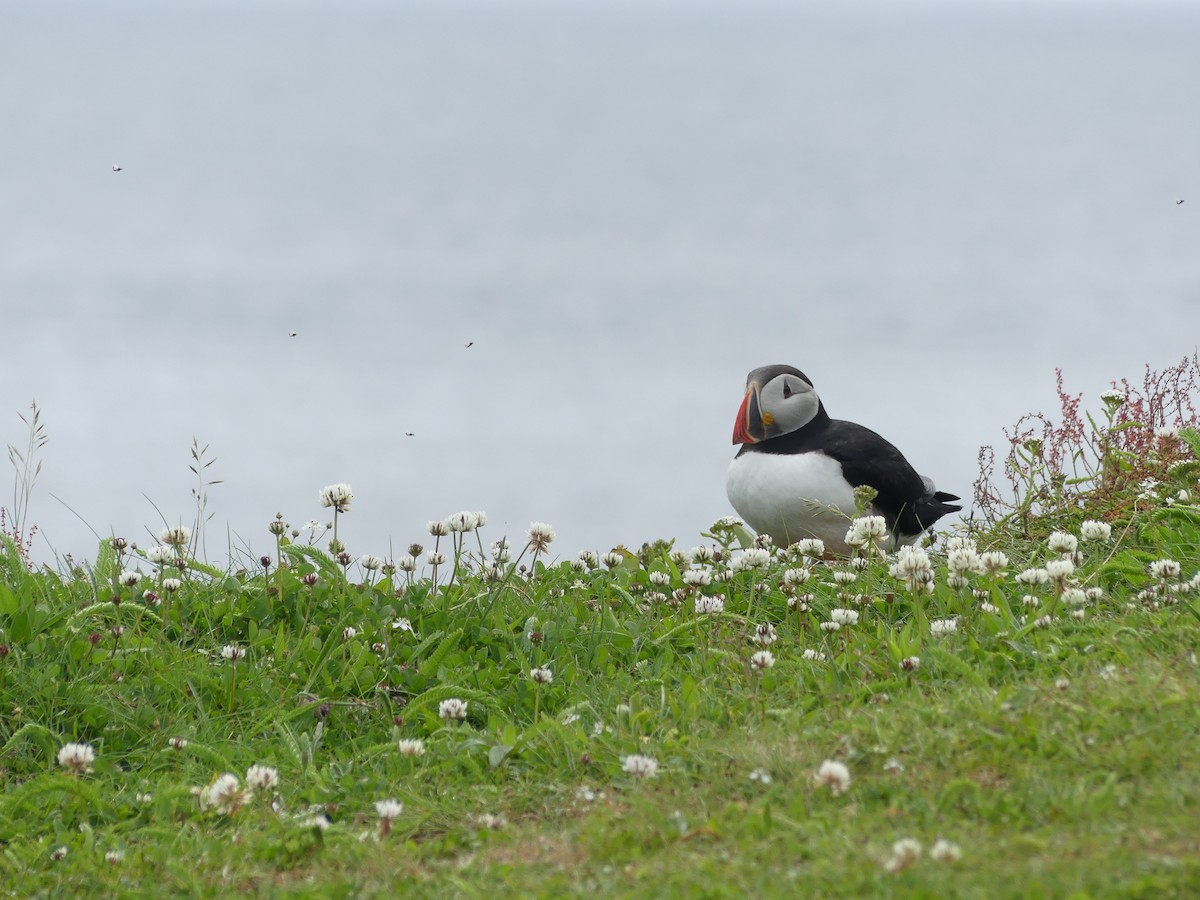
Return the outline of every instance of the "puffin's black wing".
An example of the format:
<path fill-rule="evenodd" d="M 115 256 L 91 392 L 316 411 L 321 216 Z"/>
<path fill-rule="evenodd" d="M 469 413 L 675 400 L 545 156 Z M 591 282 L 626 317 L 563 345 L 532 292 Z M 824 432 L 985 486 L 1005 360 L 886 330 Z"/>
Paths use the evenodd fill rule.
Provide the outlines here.
<path fill-rule="evenodd" d="M 941 517 L 962 508 L 947 503 L 960 498 L 945 492 L 937 492 L 920 476 L 897 448 L 874 431 L 850 422 L 831 419 L 821 438 L 822 451 L 842 464 L 843 475 L 852 486 L 868 485 L 878 493 L 874 504 L 885 516 L 891 529 L 902 535 L 915 535 L 930 527 Z"/>

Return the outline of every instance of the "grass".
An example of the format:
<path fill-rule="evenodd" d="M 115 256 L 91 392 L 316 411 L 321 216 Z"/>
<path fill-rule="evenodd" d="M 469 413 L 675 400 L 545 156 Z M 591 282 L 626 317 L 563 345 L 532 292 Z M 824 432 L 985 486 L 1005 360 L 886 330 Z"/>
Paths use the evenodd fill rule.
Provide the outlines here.
<path fill-rule="evenodd" d="M 146 550 L 108 539 L 88 566 L 31 568 L 19 539 L 3 538 L 0 572 L 0 881 L 10 894 L 230 894 L 473 896 L 713 896 L 777 895 L 1185 897 L 1200 892 L 1200 769 L 1198 765 L 1200 508 L 1194 504 L 1200 437 L 1186 429 L 1166 453 L 1137 455 L 1137 481 L 1120 479 L 1120 456 L 1102 458 L 1092 481 L 1057 481 L 1035 454 L 1025 461 L 1039 507 L 1023 504 L 929 550 L 932 592 L 906 581 L 892 558 L 862 548 L 859 562 L 815 558 L 812 548 L 760 554 L 737 525 L 717 523 L 694 554 L 662 544 L 572 561 L 552 561 L 552 531 L 535 527 L 524 550 L 492 547 L 468 513 L 409 560 L 353 559 L 342 550 L 354 512 L 337 486 L 338 543 L 327 553 L 278 520 L 269 526 L 276 553 L 225 572 L 193 558 L 199 537 L 186 528 L 163 532 L 173 543 Z M 841 794 L 813 777 L 826 759 L 844 763 L 852 780 Z M 87 743 L 95 759 L 72 770 L 57 758 L 68 742 Z M 244 791 L 249 766 L 271 766 L 279 783 Z M 627 771 L 631 754 L 655 760 L 652 778 Z M 450 699 L 467 701 L 465 719 L 442 718 L 438 710 Z M 1102 521 L 1111 535 L 1071 546 L 1064 534 L 1094 533 Z M 387 798 L 404 806 L 385 826 L 374 804 Z M 696 614 L 698 596 L 723 600 L 723 612 Z M 920 841 L 920 857 L 897 858 L 895 842 Z M 774 643 L 754 643 L 757 625 L 774 627 Z M 420 756 L 401 755 L 400 740 L 422 741 Z M 750 657 L 766 649 L 775 664 L 756 670 Z M 1067 567 L 1058 578 L 1020 573 Z M 538 667 L 553 672 L 548 684 L 530 678 Z"/>

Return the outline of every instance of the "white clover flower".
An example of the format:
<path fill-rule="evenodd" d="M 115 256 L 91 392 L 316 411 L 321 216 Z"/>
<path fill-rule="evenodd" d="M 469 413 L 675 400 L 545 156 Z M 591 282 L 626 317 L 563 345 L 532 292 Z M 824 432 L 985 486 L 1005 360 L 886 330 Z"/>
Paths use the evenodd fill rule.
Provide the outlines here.
<path fill-rule="evenodd" d="M 1036 585 L 1047 584 L 1051 577 L 1045 568 L 1031 568 L 1023 571 L 1016 576 L 1016 581 L 1021 584 Z"/>
<path fill-rule="evenodd" d="M 401 617 L 394 620 L 391 625 L 391 629 L 415 634 L 413 627 L 409 619 Z"/>
<path fill-rule="evenodd" d="M 427 563 L 431 566 L 435 567 L 443 565 L 447 563 L 447 557 L 445 553 L 438 551 L 429 551 L 426 556 Z"/>
<path fill-rule="evenodd" d="M 813 777 L 814 783 L 819 787 L 827 786 L 834 795 L 840 795 L 848 789 L 851 783 L 851 776 L 848 767 L 840 761 L 826 759 L 819 767 Z"/>
<path fill-rule="evenodd" d="M 853 519 L 845 537 L 845 543 L 851 547 L 859 548 L 882 542 L 888 535 L 886 523 L 882 516 L 868 516 Z"/>
<path fill-rule="evenodd" d="M 1075 572 L 1075 566 L 1071 559 L 1061 558 L 1047 561 L 1044 567 L 1046 573 L 1049 578 L 1058 581 L 1062 581 L 1070 577 Z"/>
<path fill-rule="evenodd" d="M 979 608 L 984 613 L 995 615 L 1000 613 L 1000 608 L 989 602 L 981 602 Z"/>
<path fill-rule="evenodd" d="M 1048 540 L 1048 547 L 1053 552 L 1064 554 L 1073 554 L 1077 548 L 1077 540 L 1075 536 L 1065 532 L 1053 531 Z"/>
<path fill-rule="evenodd" d="M 768 771 L 761 769 L 754 769 L 749 774 L 749 779 L 764 785 L 769 785 L 772 781 L 772 776 Z"/>
<path fill-rule="evenodd" d="M 820 630 L 827 632 L 835 632 L 841 629 L 841 622 L 831 620 L 819 623 Z"/>
<path fill-rule="evenodd" d="M 157 565 L 168 565 L 173 563 L 178 555 L 174 548 L 166 544 L 163 544 L 152 547 L 146 551 L 146 559 L 150 562 Z"/>
<path fill-rule="evenodd" d="M 231 662 L 236 662 L 246 656 L 246 650 L 240 646 L 234 645 L 226 645 L 221 648 L 221 656 L 225 659 Z"/>
<path fill-rule="evenodd" d="M 537 667 L 530 670 L 529 676 L 531 680 L 538 684 L 550 684 L 553 680 L 553 674 L 550 668 L 546 667 Z"/>
<path fill-rule="evenodd" d="M 653 778 L 658 772 L 658 763 L 654 758 L 644 755 L 633 754 L 620 757 L 624 772 L 643 778 Z"/>
<path fill-rule="evenodd" d="M 922 846 L 917 840 L 910 838 L 905 838 L 894 842 L 892 849 L 892 855 L 885 864 L 886 871 L 893 873 L 898 872 L 913 865 L 922 853 Z"/>
<path fill-rule="evenodd" d="M 957 632 L 957 618 L 947 618 L 945 619 L 935 619 L 930 622 L 930 627 L 931 635 L 935 637 L 942 637 Z"/>
<path fill-rule="evenodd" d="M 807 648 L 802 652 L 801 657 L 802 659 L 812 661 L 824 661 L 827 659 L 827 655 L 823 652 L 811 648 Z"/>
<path fill-rule="evenodd" d="M 1096 587 L 1086 589 L 1085 594 L 1086 599 L 1091 602 L 1097 602 L 1103 598 L 1104 594 L 1102 588 Z"/>
<path fill-rule="evenodd" d="M 604 554 L 601 558 L 601 562 L 609 569 L 614 569 L 624 564 L 625 558 L 622 554 L 615 551 L 611 551 Z"/>
<path fill-rule="evenodd" d="M 851 626 L 857 624 L 859 620 L 859 612 L 855 610 L 838 608 L 830 610 L 830 620 L 841 625 Z"/>
<path fill-rule="evenodd" d="M 190 543 L 192 534 L 190 529 L 180 525 L 181 526 L 167 527 L 160 531 L 159 536 L 160 544 L 169 545 L 176 548 L 180 548 L 186 546 Z"/>
<path fill-rule="evenodd" d="M 1162 559 L 1151 562 L 1149 566 L 1149 574 L 1154 578 L 1161 580 L 1165 580 L 1178 579 L 1181 574 L 1181 565 L 1177 561 L 1170 559 Z"/>
<path fill-rule="evenodd" d="M 231 814 L 248 802 L 252 796 L 251 791 L 242 789 L 237 777 L 231 773 L 224 773 L 216 778 L 208 787 L 201 792 L 201 802 L 203 806 L 214 809 L 218 812 L 225 815 Z"/>
<path fill-rule="evenodd" d="M 833 572 L 833 579 L 835 583 L 842 586 L 854 583 L 857 580 L 858 576 L 855 572 L 843 570 Z"/>
<path fill-rule="evenodd" d="M 403 572 L 412 574 L 418 566 L 418 560 L 410 554 L 399 557 L 396 563 L 398 569 Z"/>
<path fill-rule="evenodd" d="M 58 862 L 66 858 L 68 854 L 68 848 L 64 845 L 60 845 L 53 850 L 50 856 L 53 861 Z"/>
<path fill-rule="evenodd" d="M 985 571 L 983 561 L 975 549 L 968 547 L 959 547 L 949 551 L 947 558 L 947 565 L 950 572 L 955 575 L 962 576 L 968 573 L 981 574 Z"/>
<path fill-rule="evenodd" d="M 725 607 L 724 598 L 720 596 L 698 596 L 695 602 L 695 613 L 698 615 L 709 615 L 723 613 Z"/>
<path fill-rule="evenodd" d="M 812 572 L 807 568 L 791 568 L 784 571 L 782 579 L 785 584 L 797 585 L 805 583 L 810 579 Z"/>
<path fill-rule="evenodd" d="M 806 538 L 792 544 L 788 549 L 793 555 L 814 558 L 824 557 L 826 550 L 824 542 L 816 538 Z"/>
<path fill-rule="evenodd" d="M 537 553 L 545 552 L 556 537 L 555 529 L 551 525 L 541 522 L 532 522 L 526 534 L 530 544 Z"/>
<path fill-rule="evenodd" d="M 992 574 L 998 574 L 1003 572 L 1009 564 L 1009 560 L 1006 554 L 1000 551 L 989 551 L 981 555 L 980 559 L 985 573 Z"/>
<path fill-rule="evenodd" d="M 123 571 L 120 576 L 120 580 L 121 584 L 127 587 L 134 587 L 142 578 L 142 574 L 137 571 Z"/>
<path fill-rule="evenodd" d="M 111 865 L 116 865 L 123 861 L 125 852 L 117 850 L 111 850 L 106 852 L 105 857 L 105 862 Z"/>
<path fill-rule="evenodd" d="M 903 671 L 911 672 L 916 671 L 919 669 L 921 662 L 920 658 L 916 656 L 911 656 L 901 659 L 900 666 Z"/>
<path fill-rule="evenodd" d="M 487 514 L 483 511 L 475 511 L 471 514 L 473 515 L 476 529 L 484 527 L 487 523 Z"/>
<path fill-rule="evenodd" d="M 185 738 L 176 736 L 168 739 L 168 746 L 177 751 L 184 749 L 188 744 L 188 740 Z"/>
<path fill-rule="evenodd" d="M 740 569 L 760 569 L 765 568 L 770 564 L 771 558 L 771 554 L 765 549 L 755 547 L 745 549 L 739 559 L 734 561 L 735 564 L 740 564 Z"/>
<path fill-rule="evenodd" d="M 955 843 L 946 840 L 942 838 L 938 838 L 930 849 L 929 854 L 931 859 L 938 862 L 956 862 L 960 860 L 962 855 L 960 847 Z"/>
<path fill-rule="evenodd" d="M 444 520 L 449 531 L 456 533 L 468 533 L 474 531 L 477 525 L 477 521 L 474 513 L 469 511 L 461 511 L 451 515 Z"/>
<path fill-rule="evenodd" d="M 1082 608 L 1077 608 L 1072 611 L 1072 617 L 1076 620 L 1081 621 L 1086 617 L 1087 611 L 1086 609 L 1081 607 Z"/>
<path fill-rule="evenodd" d="M 360 564 L 363 569 L 369 571 L 374 571 L 380 569 L 384 562 L 382 558 L 376 555 L 367 554 L 360 558 Z"/>
<path fill-rule="evenodd" d="M 394 799 L 385 799 L 376 801 L 375 806 L 376 812 L 380 819 L 390 823 L 401 815 L 403 810 L 403 803 Z"/>
<path fill-rule="evenodd" d="M 457 698 L 448 698 L 440 702 L 439 707 L 439 716 L 443 719 L 466 719 L 468 711 L 468 701 Z"/>
<path fill-rule="evenodd" d="M 74 774 L 80 774 L 92 771 L 92 765 L 95 759 L 95 751 L 89 744 L 83 743 L 71 742 L 62 746 L 57 755 L 58 764 Z"/>
<path fill-rule="evenodd" d="M 1050 627 L 1054 620 L 1052 615 L 1048 614 L 1038 618 L 1034 622 L 1034 626 L 1040 628 Z"/>
<path fill-rule="evenodd" d="M 182 585 L 181 580 L 174 578 L 167 578 L 162 581 L 163 588 L 169 593 L 173 593 L 179 590 Z"/>
<path fill-rule="evenodd" d="M 681 574 L 685 585 L 696 588 L 707 586 L 712 583 L 712 578 L 711 574 L 708 570 L 698 569 L 688 569 Z"/>
<path fill-rule="evenodd" d="M 764 647 L 768 647 L 777 641 L 777 633 L 775 627 L 769 623 L 761 623 L 756 626 L 755 632 L 751 635 L 751 640 L 755 643 Z"/>
<path fill-rule="evenodd" d="M 1072 606 L 1081 606 L 1087 603 L 1087 596 L 1084 590 L 1076 587 L 1068 587 L 1063 590 L 1060 599 L 1065 603 Z"/>
<path fill-rule="evenodd" d="M 475 821 L 482 827 L 488 830 L 498 830 L 506 827 L 508 823 L 506 817 L 500 814 L 488 813 L 484 812 L 475 817 Z"/>
<path fill-rule="evenodd" d="M 343 640 L 348 641 L 352 640 L 356 637 L 358 632 L 356 628 L 352 626 L 346 626 L 343 630 L 341 634 Z"/>
<path fill-rule="evenodd" d="M 649 573 L 648 579 L 651 584 L 657 586 L 665 586 L 669 584 L 671 579 L 669 573 L 658 571 Z"/>
<path fill-rule="evenodd" d="M 342 482 L 324 487 L 320 492 L 319 500 L 322 507 L 331 507 L 337 512 L 348 512 L 354 497 L 350 485 Z"/>
<path fill-rule="evenodd" d="M 775 656 L 768 650 L 762 650 L 754 653 L 750 658 L 751 667 L 758 672 L 762 672 L 774 666 L 775 662 Z"/>
<path fill-rule="evenodd" d="M 415 758 L 424 755 L 425 751 L 425 745 L 423 740 L 419 739 L 399 739 L 397 746 L 399 754 L 406 757 Z"/>
<path fill-rule="evenodd" d="M 954 535 L 947 540 L 946 545 L 947 552 L 959 549 L 967 549 L 977 552 L 978 549 L 976 541 L 971 537 L 964 535 Z"/>
<path fill-rule="evenodd" d="M 1036 608 L 1041 605 L 1041 601 L 1038 597 L 1031 595 L 1024 595 L 1021 602 L 1024 607 L 1031 609 Z"/>
<path fill-rule="evenodd" d="M 428 522 L 426 528 L 428 533 L 434 537 L 442 537 L 446 536 L 451 532 L 445 520 L 434 520 Z"/>
<path fill-rule="evenodd" d="M 1166 426 L 1159 426 L 1154 429 L 1154 435 L 1157 440 L 1175 440 L 1179 438 L 1180 430 L 1178 427 Z"/>
<path fill-rule="evenodd" d="M 702 565 L 714 562 L 716 558 L 716 553 L 713 547 L 701 545 L 693 548 L 689 551 L 691 562 Z"/>
<path fill-rule="evenodd" d="M 582 550 L 578 555 L 578 559 L 582 562 L 589 568 L 596 568 L 599 564 L 599 556 L 595 551 L 589 550 Z"/>
<path fill-rule="evenodd" d="M 269 766 L 255 764 L 249 767 L 246 774 L 246 784 L 250 789 L 266 791 L 274 789 L 279 783 L 279 775 L 277 769 Z"/>
<path fill-rule="evenodd" d="M 896 561 L 889 568 L 889 573 L 892 577 L 905 582 L 911 590 L 916 590 L 918 586 L 933 582 L 933 567 L 927 552 L 924 549 L 905 545 L 897 552 Z"/>

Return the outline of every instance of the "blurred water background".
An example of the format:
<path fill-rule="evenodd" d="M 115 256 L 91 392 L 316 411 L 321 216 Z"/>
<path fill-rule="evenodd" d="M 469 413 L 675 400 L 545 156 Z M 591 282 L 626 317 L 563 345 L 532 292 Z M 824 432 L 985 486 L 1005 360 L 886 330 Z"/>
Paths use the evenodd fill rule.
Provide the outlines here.
<path fill-rule="evenodd" d="M 210 445 L 209 558 L 269 549 L 268 521 L 279 511 L 294 525 L 328 516 L 316 503 L 321 486 L 346 480 L 358 496 L 341 530 L 352 552 L 389 553 L 425 536 L 424 523 L 462 508 L 488 511 L 487 535 L 519 538 L 535 518 L 557 527 L 559 554 L 673 536 L 689 547 L 727 507 L 723 483 L 746 371 L 786 361 L 812 376 L 831 414 L 878 429 L 941 487 L 969 498 L 979 449 L 1026 410 L 1054 408 L 1054 368 L 1092 400 L 1114 379 L 1176 362 L 1197 347 L 1200 220 L 1200 11 L 1194 3 L 974 2 L 803 3 L 601 2 L 174 2 L 6 0 L 0 10 L 0 443 L 25 445 L 20 413 L 36 398 L 50 439 L 29 512 L 37 559 L 94 555 L 96 532 L 150 542 L 146 529 L 193 518 L 190 442 Z"/>

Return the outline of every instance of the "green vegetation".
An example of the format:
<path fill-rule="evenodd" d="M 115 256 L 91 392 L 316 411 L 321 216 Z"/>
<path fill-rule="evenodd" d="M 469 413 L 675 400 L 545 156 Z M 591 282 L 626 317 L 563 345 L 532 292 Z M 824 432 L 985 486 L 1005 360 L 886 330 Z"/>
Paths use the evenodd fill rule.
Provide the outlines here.
<path fill-rule="evenodd" d="M 1200 713 L 1200 508 L 1192 500 L 1200 473 L 1200 436 L 1154 407 L 1141 422 L 1122 414 L 1139 400 L 1131 393 L 1077 433 L 1012 434 L 1011 499 L 985 489 L 987 519 L 926 549 L 883 555 L 871 519 L 855 520 L 856 559 L 826 561 L 811 543 L 767 551 L 733 521 L 717 522 L 696 551 L 661 545 L 553 562 L 553 529 L 534 523 L 523 548 L 491 544 L 476 513 L 453 515 L 398 560 L 352 557 L 344 550 L 353 516 L 348 487 L 334 484 L 320 495 L 338 523 L 337 535 L 269 523 L 275 553 L 228 572 L 194 558 L 198 528 L 166 528 L 153 549 L 106 539 L 90 565 L 35 569 L 10 526 L 0 560 L 0 884 L 18 894 L 171 894 L 747 896 L 1195 896 L 1200 890 Z"/>

